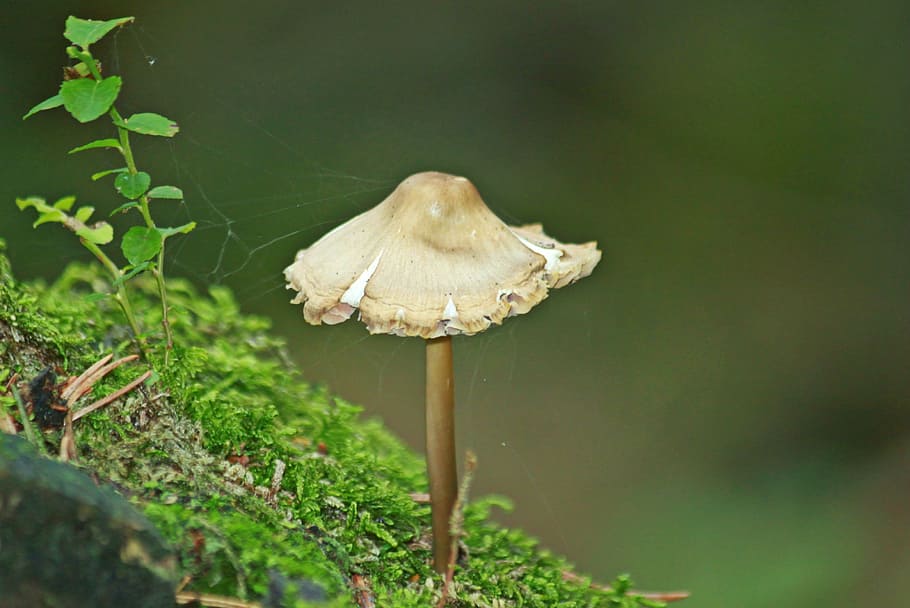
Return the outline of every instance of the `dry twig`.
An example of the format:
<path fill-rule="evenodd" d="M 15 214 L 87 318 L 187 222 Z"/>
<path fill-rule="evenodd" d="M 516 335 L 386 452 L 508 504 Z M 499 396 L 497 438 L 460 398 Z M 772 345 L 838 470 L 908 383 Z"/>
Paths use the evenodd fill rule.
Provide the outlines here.
<path fill-rule="evenodd" d="M 409 497 L 415 502 L 419 504 L 430 504 L 430 497 L 429 493 L 425 493 L 413 492 L 414 493 L 409 493 Z"/>
<path fill-rule="evenodd" d="M 77 453 L 73 429 L 72 410 L 67 412 L 64 422 L 64 427 L 59 449 L 59 459 L 64 462 L 68 462 L 76 459 Z"/>
<path fill-rule="evenodd" d="M 683 600 L 689 597 L 690 593 L 686 591 L 656 592 L 629 590 L 628 595 L 636 595 L 646 599 L 664 602 L 670 602 Z M 562 576 L 564 580 L 582 585 L 587 583 L 590 588 L 597 589 L 603 591 L 610 592 L 614 589 L 607 585 L 602 585 L 591 582 L 588 583 L 584 578 L 570 571 L 563 571 Z"/>
<path fill-rule="evenodd" d="M 275 470 L 271 481 L 271 485 L 267 497 L 267 502 L 273 505 L 277 503 L 277 497 L 286 467 L 285 463 L 279 459 L 275 459 Z"/>
<path fill-rule="evenodd" d="M 63 434 L 61 440 L 59 456 L 62 461 L 69 461 L 75 459 L 77 454 L 73 428 L 73 423 L 81 417 L 106 405 L 119 398 L 134 389 L 151 376 L 151 370 L 146 371 L 143 375 L 120 389 L 98 400 L 77 412 L 73 411 L 72 407 L 75 402 L 91 391 L 95 383 L 115 369 L 125 363 L 138 359 L 138 355 L 129 355 L 111 363 L 112 354 L 108 354 L 100 359 L 67 385 L 62 391 L 60 396 L 67 410 L 64 422 Z"/>
<path fill-rule="evenodd" d="M 19 373 L 17 372 L 12 374 L 12 375 L 8 380 L 2 392 L 5 393 L 10 393 L 15 384 L 19 377 Z"/>
<path fill-rule="evenodd" d="M 351 576 L 354 593 L 354 598 L 356 603 L 359 608 L 375 608 L 375 600 L 366 577 L 359 574 L 355 574 Z"/>
<path fill-rule="evenodd" d="M 0 412 L 0 432 L 14 435 L 17 434 L 17 431 L 14 418 L 10 415 L 4 412 Z"/>
<path fill-rule="evenodd" d="M 108 354 L 97 361 L 91 366 L 85 370 L 76 378 L 68 383 L 59 396 L 64 402 L 67 406 L 83 395 L 89 389 L 91 385 L 87 386 L 86 391 L 80 391 L 90 376 L 103 367 L 112 358 L 112 354 Z"/>
<path fill-rule="evenodd" d="M 17 431 L 14 417 L 4 412 L 0 412 L 0 432 L 4 432 L 8 434 L 17 434 Z M 15 382 L 19 378 L 19 373 L 14 373 L 9 379 L 0 393 L 4 395 L 11 393 Z"/>
<path fill-rule="evenodd" d="M 147 370 L 144 374 L 123 387 L 112 393 L 73 413 L 73 420 L 75 421 L 88 414 L 112 402 L 133 390 L 147 380 L 152 374 L 152 370 Z"/>
<path fill-rule="evenodd" d="M 464 474 L 450 520 L 450 533 L 452 537 L 451 547 L 442 592 L 436 608 L 443 608 L 446 604 L 453 589 L 454 574 L 461 537 L 464 537 L 464 508 L 467 502 L 468 494 L 477 462 L 474 452 L 468 451 L 466 455 Z"/>
<path fill-rule="evenodd" d="M 196 602 L 202 606 L 208 608 L 261 608 L 261 604 L 254 602 L 249 602 L 235 598 L 210 594 L 186 591 L 178 591 L 176 594 L 176 603 L 179 605 L 184 605 Z"/>

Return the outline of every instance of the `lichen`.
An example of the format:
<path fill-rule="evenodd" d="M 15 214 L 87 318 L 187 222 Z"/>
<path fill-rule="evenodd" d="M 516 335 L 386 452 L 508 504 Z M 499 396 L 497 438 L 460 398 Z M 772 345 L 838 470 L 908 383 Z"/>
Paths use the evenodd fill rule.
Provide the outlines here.
<path fill-rule="evenodd" d="M 176 551 L 187 589 L 261 601 L 265 606 L 348 606 L 358 594 L 367 594 L 379 606 L 434 606 L 441 594 L 442 581 L 432 570 L 429 542 L 429 507 L 415 501 L 410 494 L 426 491 L 423 461 L 375 421 L 360 418 L 360 409 L 303 380 L 285 356 L 283 341 L 269 333 L 269 320 L 242 313 L 226 287 L 211 287 L 203 294 L 185 280 L 168 281 L 175 347 L 166 369 L 156 364 L 157 374 L 143 388 L 80 420 L 76 426 L 77 464 L 118 489 L 154 523 Z M 16 282 L 0 243 L 0 373 L 16 371 L 26 380 L 48 365 L 59 365 L 64 375 L 76 375 L 106 353 L 127 354 L 135 349 L 118 309 L 99 294 L 111 289 L 95 267 L 71 264 L 54 284 Z M 490 510 L 507 502 L 490 496 L 466 505 L 462 540 L 467 552 L 456 568 L 449 606 L 604 606 L 627 607 L 660 605 L 626 593 L 627 583 L 619 578 L 612 591 L 591 587 L 581 578 L 566 580 L 569 564 L 520 531 L 503 528 L 490 521 Z M 161 322 L 153 282 L 132 281 L 134 307 L 151 338 Z M 120 367 L 94 387 L 96 396 L 107 394 L 139 375 L 142 362 Z M 286 466 L 276 493 L 271 488 L 279 461 Z M 59 431 L 42 434 L 53 454 Z M 14 407 L 2 404 L 14 416 Z"/>

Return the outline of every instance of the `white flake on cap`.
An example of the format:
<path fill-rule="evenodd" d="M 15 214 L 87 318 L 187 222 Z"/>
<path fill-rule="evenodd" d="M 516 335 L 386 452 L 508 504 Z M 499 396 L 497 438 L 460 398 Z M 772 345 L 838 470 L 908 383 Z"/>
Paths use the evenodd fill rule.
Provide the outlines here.
<path fill-rule="evenodd" d="M 554 269 L 559 260 L 562 256 L 563 252 L 554 248 L 548 249 L 534 244 L 513 231 L 512 232 L 522 244 L 532 251 L 542 256 L 546 259 L 545 270 L 550 271 Z"/>
<path fill-rule="evenodd" d="M 450 296 L 446 305 L 443 311 L 442 319 L 447 320 L 452 320 L 457 319 L 458 315 L 457 309 L 451 296 Z"/>
<path fill-rule="evenodd" d="M 575 245 L 560 242 L 546 235 L 539 225 L 508 226 L 492 213 L 468 179 L 427 171 L 407 178 L 377 206 L 349 220 L 298 253 L 293 264 L 285 269 L 288 288 L 298 292 L 291 302 L 303 305 L 304 319 L 311 324 L 339 323 L 353 316 L 354 310 L 370 332 L 429 338 L 457 334 L 474 335 L 502 322 L 506 317 L 527 313 L 553 289 L 567 285 L 589 274 L 601 258 L 594 242 Z"/>
<path fill-rule="evenodd" d="M 356 308 L 360 306 L 368 282 L 376 270 L 383 253 L 382 249 L 370 265 L 354 282 L 344 293 L 340 298 L 340 302 Z"/>

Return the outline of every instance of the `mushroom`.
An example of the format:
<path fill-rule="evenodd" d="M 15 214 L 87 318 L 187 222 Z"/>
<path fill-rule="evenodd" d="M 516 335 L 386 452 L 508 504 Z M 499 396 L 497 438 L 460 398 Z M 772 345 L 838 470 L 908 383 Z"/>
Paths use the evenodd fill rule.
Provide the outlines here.
<path fill-rule="evenodd" d="M 450 558 L 451 544 L 449 521 L 457 493 L 454 430 L 454 384 L 451 337 L 459 334 L 472 335 L 502 323 L 506 317 L 523 314 L 547 297 L 549 289 L 562 287 L 590 274 L 602 255 L 595 243 L 563 244 L 546 235 L 539 224 L 509 227 L 490 211 L 471 182 L 465 178 L 436 172 L 422 172 L 406 178 L 383 202 L 332 230 L 308 248 L 298 251 L 294 262 L 283 271 L 289 288 L 298 291 L 292 303 L 303 304 L 304 319 L 313 325 L 342 323 L 357 309 L 369 332 L 421 337 L 426 340 L 426 451 L 431 500 L 435 570 L 444 574 Z"/>

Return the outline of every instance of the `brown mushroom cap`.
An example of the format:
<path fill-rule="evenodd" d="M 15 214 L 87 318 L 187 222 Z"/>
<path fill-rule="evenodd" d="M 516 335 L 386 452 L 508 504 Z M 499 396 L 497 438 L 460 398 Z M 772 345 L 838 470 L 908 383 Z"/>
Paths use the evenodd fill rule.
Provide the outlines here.
<path fill-rule="evenodd" d="M 446 335 L 478 333 L 510 316 L 525 313 L 547 296 L 548 289 L 562 287 L 590 274 L 602 255 L 593 242 L 578 245 L 561 243 L 544 234 L 540 225 L 509 227 L 489 210 L 473 185 L 468 179 L 432 171 L 409 176 L 380 204 L 332 230 L 307 249 L 299 251 L 293 263 L 283 271 L 289 288 L 298 292 L 292 303 L 304 303 L 304 317 L 311 324 L 335 324 L 347 320 L 356 308 L 370 332 L 430 338 Z"/>

